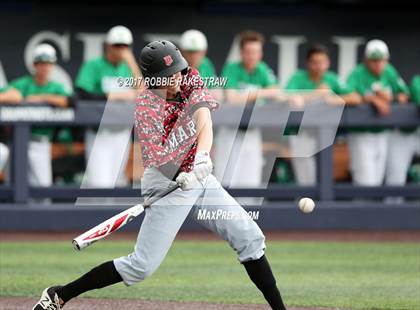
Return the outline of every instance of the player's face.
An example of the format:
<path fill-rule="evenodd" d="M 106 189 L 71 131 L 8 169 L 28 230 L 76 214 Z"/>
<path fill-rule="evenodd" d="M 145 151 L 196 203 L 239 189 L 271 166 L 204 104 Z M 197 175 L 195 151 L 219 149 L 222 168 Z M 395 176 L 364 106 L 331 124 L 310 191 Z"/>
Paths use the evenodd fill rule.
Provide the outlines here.
<path fill-rule="evenodd" d="M 107 45 L 108 54 L 116 61 L 118 62 L 123 60 L 123 55 L 128 48 L 129 50 L 129 46 L 122 44 L 116 44 L 114 45 Z"/>
<path fill-rule="evenodd" d="M 311 75 L 323 76 L 322 75 L 328 70 L 330 65 L 330 61 L 328 55 L 327 55 L 323 53 L 318 53 L 310 55 L 312 56 L 307 60 L 307 68 Z"/>
<path fill-rule="evenodd" d="M 245 43 L 241 50 L 241 58 L 244 65 L 246 69 L 251 70 L 253 70 L 261 60 L 263 56 L 263 53 L 262 46 L 261 42 L 256 41 L 253 41 Z"/>
<path fill-rule="evenodd" d="M 168 85 L 157 87 L 160 89 L 166 89 L 168 94 L 174 95 L 175 94 L 180 91 L 180 84 L 182 81 L 182 76 L 181 72 L 178 72 L 173 75 L 168 77 L 168 81 L 171 83 Z"/>
<path fill-rule="evenodd" d="M 206 51 L 182 51 L 182 54 L 187 61 L 190 66 L 194 68 L 198 68 L 206 54 Z"/>
<path fill-rule="evenodd" d="M 387 60 L 383 59 L 371 59 L 366 61 L 366 65 L 371 73 L 378 76 L 382 73 L 385 68 L 385 67 L 388 62 Z"/>
<path fill-rule="evenodd" d="M 48 78 L 54 66 L 54 64 L 50 63 L 35 63 L 34 66 L 35 70 L 35 74 L 39 76 L 44 78 Z"/>

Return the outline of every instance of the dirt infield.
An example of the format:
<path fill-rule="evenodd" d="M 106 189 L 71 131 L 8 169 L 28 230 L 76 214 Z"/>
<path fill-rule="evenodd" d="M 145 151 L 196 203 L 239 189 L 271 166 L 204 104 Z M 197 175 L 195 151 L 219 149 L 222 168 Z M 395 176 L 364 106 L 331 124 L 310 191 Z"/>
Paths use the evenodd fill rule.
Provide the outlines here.
<path fill-rule="evenodd" d="M 365 231 L 343 230 L 337 230 L 297 231 L 279 231 L 264 231 L 268 241 L 324 241 L 347 242 L 420 242 L 420 231 Z M 80 230 L 76 232 L 0 232 L 0 241 L 70 241 L 76 236 L 82 233 Z M 177 240 L 221 240 L 216 236 L 209 232 L 201 231 L 199 232 L 180 232 L 177 236 Z M 137 236 L 137 232 L 120 232 L 110 236 L 107 240 L 135 240 Z"/>
<path fill-rule="evenodd" d="M 268 310 L 270 309 L 267 305 L 245 304 L 214 304 L 198 302 L 175 302 L 149 301 L 130 299 L 120 299 L 116 300 L 80 298 L 70 302 L 65 308 L 67 310 L 116 310 L 131 310 L 135 309 L 148 310 L 198 310 Z M 33 298 L 13 297 L 0 297 L 0 309 L 5 310 L 29 310 L 37 300 Z M 289 310 L 329 310 L 326 308 L 289 308 Z M 339 310 L 337 307 L 333 310 Z"/>

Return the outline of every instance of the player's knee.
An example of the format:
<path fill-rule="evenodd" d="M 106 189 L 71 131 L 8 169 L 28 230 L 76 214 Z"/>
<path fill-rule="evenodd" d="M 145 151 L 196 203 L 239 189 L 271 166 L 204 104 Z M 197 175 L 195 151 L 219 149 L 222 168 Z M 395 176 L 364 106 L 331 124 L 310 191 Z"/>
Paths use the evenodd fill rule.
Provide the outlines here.
<path fill-rule="evenodd" d="M 265 245 L 265 237 L 261 230 L 259 229 L 254 232 L 255 233 L 248 237 L 243 248 L 238 251 L 238 255 L 239 261 L 243 262 L 251 260 L 255 260 L 258 259 L 264 255 Z"/>
<path fill-rule="evenodd" d="M 124 283 L 128 286 L 130 286 L 142 281 L 143 281 L 152 275 L 157 268 L 157 265 L 154 264 L 146 259 L 140 258 L 136 253 L 132 253 L 127 256 L 114 260 L 115 265 L 117 270 L 123 279 Z"/>
<path fill-rule="evenodd" d="M 144 280 L 148 278 L 156 271 L 157 268 L 158 267 L 150 263 L 144 266 L 141 272 L 141 280 Z"/>
<path fill-rule="evenodd" d="M 0 143 L 0 172 L 3 169 L 7 162 L 9 155 L 9 150 L 5 144 Z"/>
<path fill-rule="evenodd" d="M 132 257 L 132 265 L 136 272 L 136 282 L 144 281 L 146 279 L 152 275 L 156 270 L 158 266 L 153 262 L 147 259 L 137 256 L 139 255 L 133 254 Z"/>

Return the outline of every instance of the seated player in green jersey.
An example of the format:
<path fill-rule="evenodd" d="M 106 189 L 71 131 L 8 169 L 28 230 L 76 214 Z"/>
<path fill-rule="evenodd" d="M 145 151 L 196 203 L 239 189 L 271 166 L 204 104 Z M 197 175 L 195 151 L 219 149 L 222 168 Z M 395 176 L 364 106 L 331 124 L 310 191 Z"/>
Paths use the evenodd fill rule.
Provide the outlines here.
<path fill-rule="evenodd" d="M 115 26 L 109 30 L 106 37 L 104 55 L 88 61 L 82 65 L 75 82 L 78 98 L 86 100 L 102 100 L 103 104 L 107 100 L 126 102 L 134 102 L 137 92 L 137 88 L 141 87 L 140 71 L 132 51 L 133 36 L 130 30 L 123 26 Z M 110 188 L 127 185 L 128 180 L 125 174 L 125 169 L 131 144 L 131 126 L 120 126 L 98 131 L 94 128 L 87 129 L 85 135 L 85 154 L 87 164 L 83 186 L 93 187 Z"/>
<path fill-rule="evenodd" d="M 408 101 L 408 88 L 396 69 L 389 62 L 390 55 L 387 44 L 380 40 L 370 40 L 365 47 L 364 62 L 358 65 L 350 74 L 348 78 L 348 86 L 350 90 L 358 92 L 363 98 L 363 103 L 372 105 L 376 110 L 380 116 L 388 116 L 391 112 L 391 104 L 393 101 L 404 102 Z M 389 133 L 386 128 L 370 127 L 363 128 L 353 128 L 348 138 L 351 160 L 351 169 L 354 184 L 369 186 L 378 186 L 382 184 L 385 176 L 387 157 L 390 145 L 389 140 Z"/>
<path fill-rule="evenodd" d="M 258 99 L 268 98 L 273 100 L 280 99 L 285 99 L 279 90 L 278 82 L 273 72 L 263 60 L 263 47 L 265 40 L 263 35 L 254 31 L 244 31 L 239 34 L 240 56 L 241 60 L 229 63 L 225 65 L 222 71 L 222 76 L 228 78 L 225 86 L 226 90 L 226 98 L 228 103 L 239 104 L 247 102 L 255 102 L 258 95 Z"/>
<path fill-rule="evenodd" d="M 208 45 L 206 36 L 199 30 L 192 29 L 184 32 L 181 37 L 180 42 L 180 46 L 181 52 L 184 57 L 187 61 L 190 66 L 198 70 L 202 78 L 215 77 L 216 75 L 215 69 L 213 64 L 210 59 L 206 56 L 207 54 Z"/>
<path fill-rule="evenodd" d="M 48 44 L 41 44 L 35 48 L 33 61 L 34 73 L 33 75 L 26 75 L 11 82 L 10 86 L 20 92 L 23 98 L 26 103 L 35 103 L 33 104 L 45 103 L 56 107 L 60 107 L 64 108 L 68 106 L 70 93 L 66 91 L 63 84 L 55 81 L 51 81 L 51 75 L 57 60 L 55 48 Z"/>
<path fill-rule="evenodd" d="M 35 48 L 33 61 L 34 71 L 33 75 L 28 75 L 15 80 L 11 82 L 10 86 L 20 92 L 25 103 L 30 104 L 47 104 L 55 107 L 66 108 L 69 104 L 70 93 L 65 90 L 63 84 L 51 80 L 51 75 L 57 60 L 55 48 L 48 44 L 41 44 Z M 31 129 L 31 138 L 28 150 L 28 156 L 29 170 L 28 175 L 30 184 L 36 186 L 50 186 L 52 182 L 51 141 L 54 132 L 54 128 L 36 126 Z"/>
<path fill-rule="evenodd" d="M 304 104 L 305 102 L 309 103 L 315 97 L 320 97 L 328 103 L 338 103 L 356 104 L 361 102 L 361 96 L 355 92 L 351 92 L 343 82 L 339 80 L 338 76 L 333 72 L 329 70 L 330 64 L 330 59 L 328 49 L 324 46 L 319 44 L 315 44 L 309 47 L 306 56 L 306 69 L 302 69 L 295 72 L 289 80 L 286 86 L 287 91 L 294 92 L 301 94 L 304 100 L 298 102 Z M 297 136 L 297 128 L 292 128 L 285 134 L 290 135 L 289 140 L 292 157 L 291 162 L 296 182 L 301 185 L 311 186 L 315 185 L 317 177 L 316 166 L 316 160 L 314 156 L 308 157 L 302 157 L 298 156 L 303 150 L 306 153 L 315 153 L 317 148 L 317 134 L 309 129 L 299 131 Z M 327 94 L 324 90 L 328 90 Z"/>
<path fill-rule="evenodd" d="M 90 100 L 104 100 L 108 99 L 117 100 L 131 100 L 135 98 L 135 92 L 131 86 L 139 86 L 140 72 L 131 48 L 133 41 L 132 33 L 129 29 L 123 26 L 116 26 L 110 29 L 106 37 L 104 55 L 87 61 L 82 66 L 77 76 L 75 83 L 77 96 L 81 99 Z M 129 78 L 133 78 L 133 83 L 129 82 Z"/>
<path fill-rule="evenodd" d="M 349 90 L 346 84 L 338 78 L 337 74 L 329 70 L 330 66 L 330 59 L 328 49 L 324 46 L 320 44 L 315 44 L 310 46 L 306 55 L 306 69 L 298 70 L 293 74 L 286 85 L 286 89 L 289 91 L 302 91 L 302 94 L 309 95 L 305 97 L 311 99 L 311 94 L 316 94 L 318 90 L 328 90 L 332 93 L 340 96 L 331 96 L 328 101 L 329 102 L 338 97 L 337 103 L 340 102 L 348 104 L 357 104 L 361 103 L 361 97 L 357 92 Z"/>
<path fill-rule="evenodd" d="M 240 56 L 240 61 L 226 63 L 222 71 L 222 76 L 226 78 L 225 91 L 225 100 L 226 104 L 233 104 L 260 103 L 262 99 L 270 99 L 275 100 L 280 98 L 281 92 L 279 88 L 277 80 L 269 66 L 263 60 L 263 47 L 265 39 L 262 34 L 254 31 L 244 31 L 239 34 Z M 241 128 L 237 132 L 236 128 L 220 128 L 217 136 L 216 151 L 215 158 L 217 163 L 215 170 L 216 175 L 226 186 L 255 187 L 260 186 L 262 181 L 263 156 L 262 145 L 262 131 L 258 128 L 248 128 L 247 132 Z"/>
<path fill-rule="evenodd" d="M 350 89 L 357 92 L 363 96 L 363 102 L 368 103 L 373 105 L 380 115 L 387 116 L 390 112 L 390 106 L 392 101 L 403 102 L 407 102 L 409 93 L 408 87 L 397 71 L 389 62 L 389 51 L 387 45 L 382 40 L 372 40 L 367 43 L 365 50 L 365 61 L 357 66 L 350 74 L 348 78 L 348 85 Z"/>
<path fill-rule="evenodd" d="M 214 83 L 211 82 L 212 78 L 216 78 L 216 72 L 214 66 L 212 62 L 207 56 L 208 44 L 206 36 L 200 31 L 195 29 L 191 29 L 184 32 L 181 36 L 179 43 L 180 48 L 183 56 L 191 67 L 197 69 L 206 86 L 209 90 L 214 98 L 220 101 L 223 99 L 223 90 Z"/>

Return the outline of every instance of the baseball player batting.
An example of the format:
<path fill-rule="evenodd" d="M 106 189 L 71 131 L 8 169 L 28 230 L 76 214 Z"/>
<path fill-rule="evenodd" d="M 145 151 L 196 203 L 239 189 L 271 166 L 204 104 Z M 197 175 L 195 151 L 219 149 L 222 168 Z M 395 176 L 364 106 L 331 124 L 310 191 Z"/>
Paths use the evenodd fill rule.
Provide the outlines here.
<path fill-rule="evenodd" d="M 209 154 L 213 139 L 211 111 L 218 107 L 218 103 L 212 98 L 195 69 L 189 67 L 177 47 L 169 41 L 154 41 L 143 48 L 140 57 L 140 67 L 144 78 L 174 78 L 174 80 L 201 81 L 197 83 L 171 83 L 167 85 L 149 86 L 138 95 L 135 116 L 136 131 L 142 146 L 142 153 L 145 170 L 142 182 L 142 191 L 146 198 L 160 196 L 146 211 L 134 250 L 131 254 L 101 264 L 74 281 L 62 286 L 52 286 L 45 289 L 33 310 L 51 310 L 60 309 L 73 298 L 87 291 L 105 287 L 122 281 L 125 285 L 129 286 L 146 279 L 157 269 L 164 259 L 177 233 L 188 214 L 193 210 L 194 217 L 202 225 L 226 240 L 236 252 L 239 260 L 253 282 L 262 293 L 273 310 L 286 310 L 268 261 L 265 255 L 265 238 L 260 228 L 247 214 L 245 210 L 224 190 L 212 174 L 213 165 Z M 209 212 L 221 210 L 239 215 L 233 220 L 212 217 L 198 220 L 197 215 L 199 210 L 205 210 Z M 168 188 L 174 188 L 178 183 L 180 187 L 168 193 Z"/>

